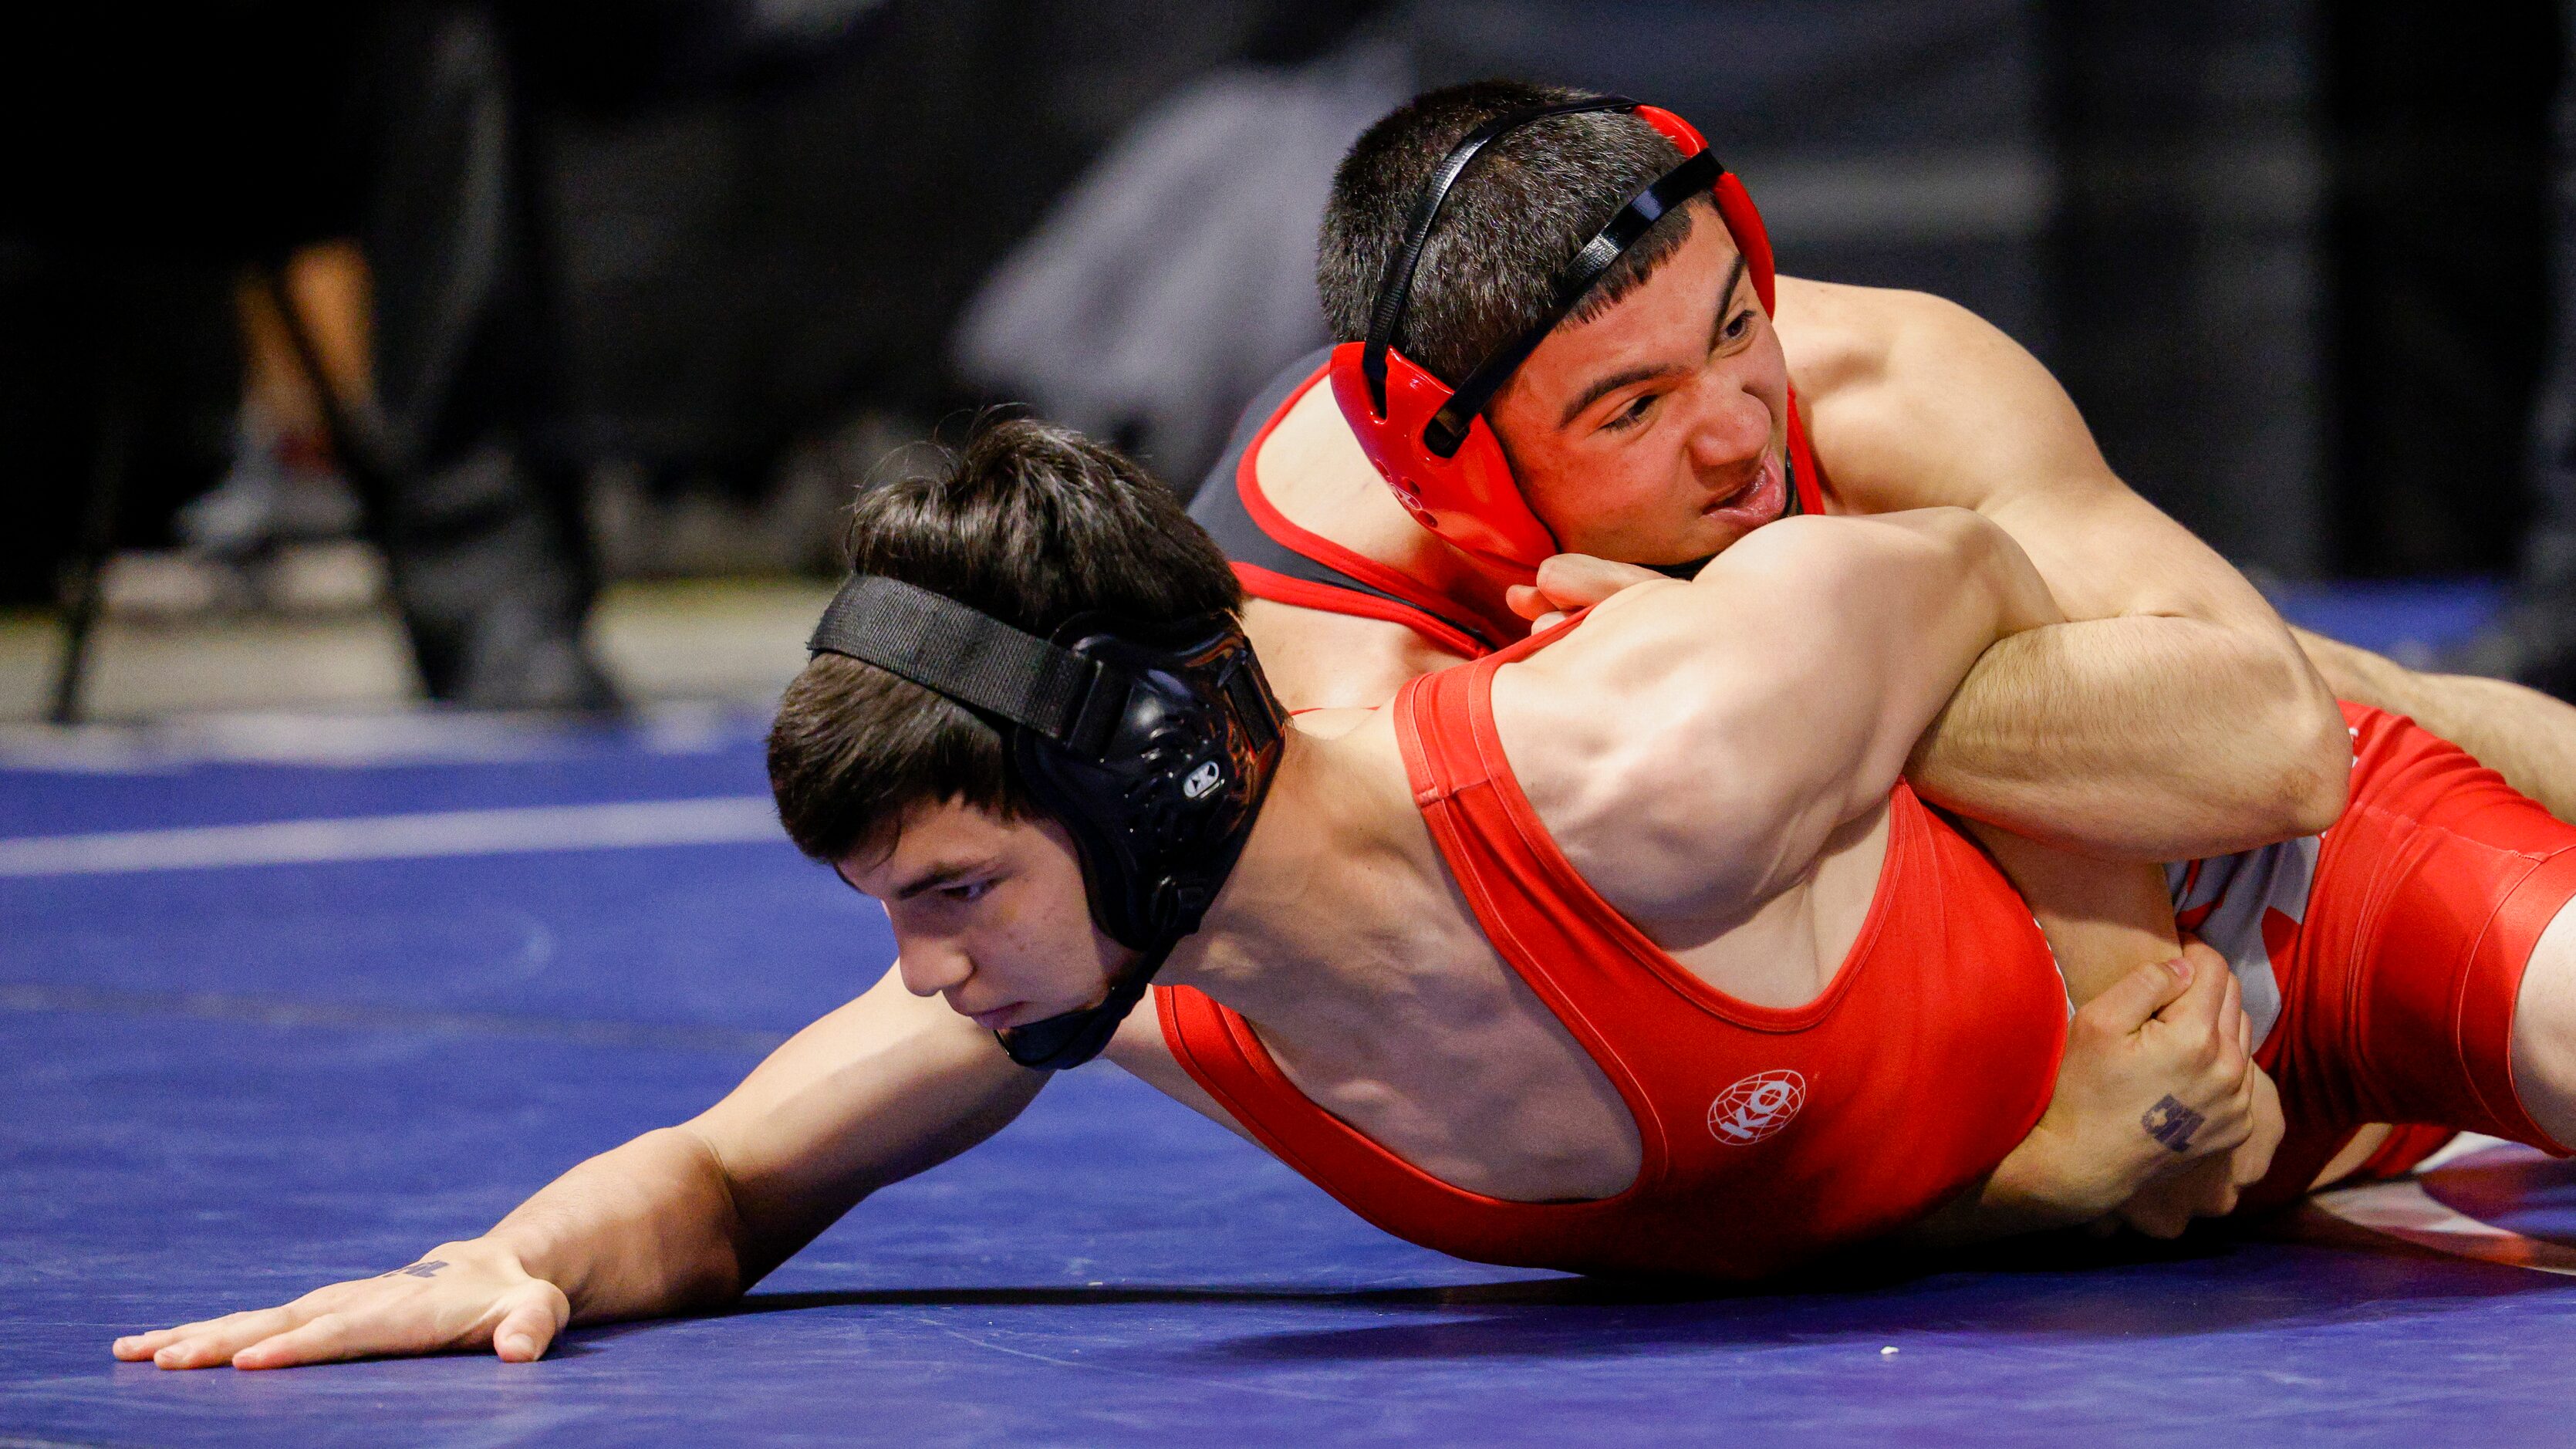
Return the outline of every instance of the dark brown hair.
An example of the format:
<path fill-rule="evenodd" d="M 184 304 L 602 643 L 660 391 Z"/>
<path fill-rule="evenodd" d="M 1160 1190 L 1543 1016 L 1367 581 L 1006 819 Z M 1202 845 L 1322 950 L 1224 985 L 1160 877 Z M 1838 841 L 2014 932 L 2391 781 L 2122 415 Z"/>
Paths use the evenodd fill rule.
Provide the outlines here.
<path fill-rule="evenodd" d="M 1044 638 L 1077 613 L 1099 610 L 1143 621 L 1238 611 L 1241 589 L 1223 556 L 1170 492 L 1120 453 L 1066 429 L 1023 417 L 982 423 L 941 471 L 871 489 L 856 503 L 849 537 L 853 568 L 936 592 Z M 885 843 L 907 809 L 954 799 L 1010 817 L 1033 810 L 994 724 L 943 696 L 856 659 L 816 655 L 788 687 L 768 740 L 768 771 L 782 821 L 798 848 L 816 859 L 839 860 L 863 845 Z"/>
<path fill-rule="evenodd" d="M 1545 316 L 1557 274 L 1629 198 L 1682 158 L 1674 146 L 1645 122 L 1627 113 L 1593 112 L 1552 118 L 1515 130 L 1485 148 L 1450 193 L 1421 260 L 1394 347 L 1453 387 L 1487 356 Z M 1401 248 L 1419 194 L 1439 163 L 1467 132 L 1508 112 L 1580 98 L 1584 91 L 1491 79 L 1428 92 L 1376 122 L 1354 143 L 1335 173 L 1318 246 L 1317 282 L 1325 318 L 1339 340 L 1363 339 L 1388 260 Z M 1677 206 L 1615 264 L 1567 320 L 1589 320 L 1636 288 L 1689 237 L 1694 218 L 1709 206 Z"/>

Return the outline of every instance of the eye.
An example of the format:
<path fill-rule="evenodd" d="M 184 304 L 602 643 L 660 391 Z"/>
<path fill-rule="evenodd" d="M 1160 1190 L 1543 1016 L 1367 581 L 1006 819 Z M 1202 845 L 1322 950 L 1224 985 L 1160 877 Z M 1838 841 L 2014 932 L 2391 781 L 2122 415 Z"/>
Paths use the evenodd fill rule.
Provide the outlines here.
<path fill-rule="evenodd" d="M 1750 331 L 1753 315 L 1751 310 L 1747 309 L 1736 314 L 1729 319 L 1722 330 L 1722 340 L 1729 342 L 1741 340 Z"/>
<path fill-rule="evenodd" d="M 934 893 L 944 900 L 964 904 L 970 904 L 983 898 L 992 888 L 993 882 L 987 879 L 958 883 L 940 887 Z"/>
<path fill-rule="evenodd" d="M 1643 420 L 1659 395 L 1652 393 L 1642 393 L 1602 425 L 1603 430 L 1619 430 L 1634 426 Z"/>

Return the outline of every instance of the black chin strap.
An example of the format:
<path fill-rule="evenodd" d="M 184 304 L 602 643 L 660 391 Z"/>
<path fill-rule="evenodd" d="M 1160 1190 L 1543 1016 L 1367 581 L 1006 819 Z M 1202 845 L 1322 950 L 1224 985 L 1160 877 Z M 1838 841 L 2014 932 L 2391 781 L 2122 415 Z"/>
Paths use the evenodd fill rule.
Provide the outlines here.
<path fill-rule="evenodd" d="M 1153 978 L 1178 943 L 1177 936 L 1141 954 L 1113 980 L 1105 997 L 1098 1003 L 995 1034 L 1006 1053 L 1020 1066 L 1042 1070 L 1063 1070 L 1086 1063 L 1106 1048 L 1125 1018 L 1136 1008 Z"/>
<path fill-rule="evenodd" d="M 1418 195 L 1404 241 L 1382 272 L 1360 361 L 1377 417 L 1387 416 L 1387 358 L 1408 307 L 1411 287 L 1429 238 L 1451 190 L 1484 148 L 1504 135 L 1535 122 L 1559 116 L 1602 111 L 1633 111 L 1638 103 L 1621 95 L 1601 95 L 1528 108 L 1497 116 L 1463 136 L 1446 155 Z"/>
<path fill-rule="evenodd" d="M 1437 456 L 1453 457 L 1464 442 L 1473 420 L 1559 323 L 1581 303 L 1605 274 L 1669 211 L 1693 199 L 1708 195 L 1724 167 L 1705 149 L 1683 160 L 1630 199 L 1557 275 L 1549 308 L 1513 339 L 1501 346 L 1466 377 L 1424 430 L 1424 444 Z"/>

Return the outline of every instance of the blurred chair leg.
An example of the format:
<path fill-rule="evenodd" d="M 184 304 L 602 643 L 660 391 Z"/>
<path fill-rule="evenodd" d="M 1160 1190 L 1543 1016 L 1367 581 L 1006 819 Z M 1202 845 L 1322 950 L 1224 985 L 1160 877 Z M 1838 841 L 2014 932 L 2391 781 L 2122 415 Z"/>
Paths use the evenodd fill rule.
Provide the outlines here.
<path fill-rule="evenodd" d="M 79 717 L 81 689 L 87 673 L 101 599 L 104 574 L 113 553 L 118 506 L 126 474 L 131 425 L 128 409 L 121 399 L 110 401 L 101 414 L 101 433 L 94 461 L 91 493 L 78 555 L 65 573 L 62 607 L 64 646 L 55 681 L 49 719 L 58 726 L 76 723 Z"/>

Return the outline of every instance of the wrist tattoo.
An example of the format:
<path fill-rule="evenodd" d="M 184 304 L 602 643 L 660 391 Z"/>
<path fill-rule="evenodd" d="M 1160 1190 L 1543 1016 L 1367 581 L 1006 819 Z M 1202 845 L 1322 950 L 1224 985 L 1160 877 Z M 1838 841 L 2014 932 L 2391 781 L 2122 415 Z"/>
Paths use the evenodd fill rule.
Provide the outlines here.
<path fill-rule="evenodd" d="M 2206 1120 L 2202 1114 L 2184 1105 L 2172 1095 L 2166 1095 L 2145 1113 L 2140 1123 L 2148 1135 L 2175 1153 L 2187 1152 L 2194 1135 Z"/>
<path fill-rule="evenodd" d="M 411 1276 L 421 1278 L 433 1277 L 441 1270 L 449 1266 L 445 1261 L 431 1260 L 412 1264 L 377 1275 L 379 1277 L 402 1276 Z"/>

